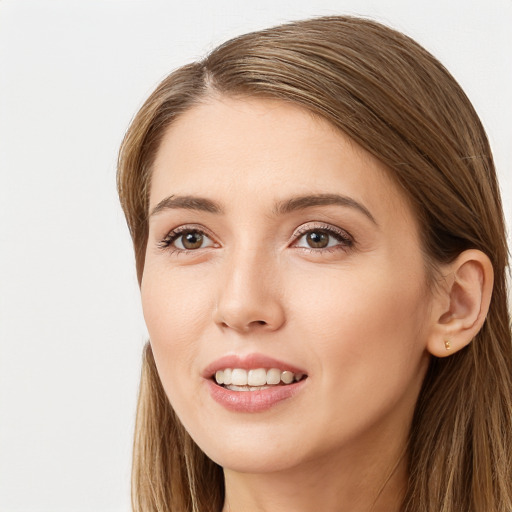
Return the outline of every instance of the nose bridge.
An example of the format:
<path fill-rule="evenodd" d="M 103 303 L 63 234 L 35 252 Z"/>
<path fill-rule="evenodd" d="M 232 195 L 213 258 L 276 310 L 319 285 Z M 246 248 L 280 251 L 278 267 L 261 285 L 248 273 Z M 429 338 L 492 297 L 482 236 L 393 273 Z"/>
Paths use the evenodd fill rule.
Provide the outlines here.
<path fill-rule="evenodd" d="M 280 327 L 284 321 L 284 312 L 277 277 L 277 261 L 270 251 L 247 244 L 239 244 L 223 262 L 224 266 L 219 284 L 218 297 L 215 321 L 220 325 L 242 332 L 258 329 L 274 330 Z"/>

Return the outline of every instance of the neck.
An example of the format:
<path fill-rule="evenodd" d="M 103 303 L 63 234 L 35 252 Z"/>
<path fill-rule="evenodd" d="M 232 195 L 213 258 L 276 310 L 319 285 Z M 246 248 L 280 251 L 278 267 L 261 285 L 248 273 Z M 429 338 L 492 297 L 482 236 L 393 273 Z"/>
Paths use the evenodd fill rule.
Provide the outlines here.
<path fill-rule="evenodd" d="M 407 462 L 403 449 L 393 450 L 393 457 L 383 457 L 382 452 L 376 451 L 366 457 L 333 457 L 332 453 L 323 458 L 281 472 L 253 474 L 225 470 L 226 500 L 222 512 L 239 512 L 247 509 L 256 512 L 283 512 L 292 510 L 296 512 L 307 512 L 319 510 L 326 512 L 398 512 L 407 482 Z"/>

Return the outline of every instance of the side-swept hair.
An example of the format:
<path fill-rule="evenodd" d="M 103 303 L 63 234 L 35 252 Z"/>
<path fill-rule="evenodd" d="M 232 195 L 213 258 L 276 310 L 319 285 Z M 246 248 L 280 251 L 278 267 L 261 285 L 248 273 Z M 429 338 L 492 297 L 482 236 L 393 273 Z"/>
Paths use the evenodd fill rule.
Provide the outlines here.
<path fill-rule="evenodd" d="M 491 260 L 495 275 L 493 295 L 485 325 L 468 347 L 442 360 L 433 357 L 415 410 L 408 450 L 409 480 L 402 507 L 403 512 L 512 512 L 512 344 L 505 283 L 508 256 L 502 206 L 490 148 L 477 114 L 456 81 L 436 59 L 410 38 L 378 23 L 362 18 L 332 16 L 291 23 L 234 38 L 212 51 L 204 60 L 182 67 L 167 77 L 147 100 L 134 119 L 124 139 L 119 156 L 118 191 L 134 244 L 138 279 L 142 278 L 148 231 L 149 189 L 154 158 L 165 130 L 176 118 L 211 95 L 266 97 L 291 102 L 321 116 L 384 163 L 413 206 L 419 223 L 425 259 L 431 280 L 435 282 L 437 265 L 451 261 L 469 247 L 483 251 Z M 145 346 L 135 435 L 132 481 L 132 501 L 135 512 L 220 512 L 224 497 L 222 469 L 206 457 L 187 434 L 170 405 L 158 377 L 150 345 Z"/>

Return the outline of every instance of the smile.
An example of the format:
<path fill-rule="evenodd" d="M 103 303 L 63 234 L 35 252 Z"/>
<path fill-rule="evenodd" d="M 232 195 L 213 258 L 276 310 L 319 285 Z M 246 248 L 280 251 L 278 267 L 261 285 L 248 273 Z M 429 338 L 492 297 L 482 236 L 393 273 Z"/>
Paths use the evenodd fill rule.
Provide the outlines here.
<path fill-rule="evenodd" d="M 289 370 L 281 370 L 277 368 L 272 368 L 268 369 L 262 368 L 251 369 L 247 370 L 242 368 L 226 368 L 222 370 L 217 370 L 214 376 L 216 383 L 232 391 L 257 391 L 280 385 L 288 385 L 299 381 L 306 376 L 302 373 L 295 373 Z"/>
<path fill-rule="evenodd" d="M 306 388 L 309 380 L 306 371 L 290 362 L 282 361 L 262 354 L 252 353 L 254 354 L 237 355 L 233 354 L 222 357 L 206 366 L 202 372 L 202 376 L 212 399 L 229 411 L 240 413 L 255 413 L 262 412 L 272 409 L 280 403 L 287 402 Z"/>

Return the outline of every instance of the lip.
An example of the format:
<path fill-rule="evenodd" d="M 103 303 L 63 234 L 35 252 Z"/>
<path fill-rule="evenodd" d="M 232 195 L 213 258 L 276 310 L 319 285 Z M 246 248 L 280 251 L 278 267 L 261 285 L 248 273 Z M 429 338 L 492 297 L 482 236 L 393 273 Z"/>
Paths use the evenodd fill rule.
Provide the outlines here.
<path fill-rule="evenodd" d="M 276 368 L 297 373 L 308 374 L 302 369 L 293 365 L 262 354 L 250 354 L 245 356 L 233 355 L 225 356 L 208 365 L 202 372 L 211 397 L 229 411 L 250 413 L 263 412 L 283 401 L 292 398 L 304 387 L 307 379 L 283 386 L 273 386 L 259 391 L 233 391 L 218 385 L 212 378 L 216 371 L 231 368 L 251 369 L 260 368 Z"/>
<path fill-rule="evenodd" d="M 209 379 L 219 370 L 223 370 L 227 368 L 237 368 L 249 370 L 250 369 L 264 368 L 268 369 L 273 368 L 277 368 L 281 370 L 287 370 L 296 373 L 308 374 L 306 371 L 293 365 L 262 354 L 254 353 L 242 356 L 238 355 L 227 355 L 209 364 L 202 372 L 202 376 L 207 379 Z"/>
<path fill-rule="evenodd" d="M 206 382 L 211 396 L 215 401 L 227 409 L 236 412 L 254 413 L 266 411 L 279 403 L 296 395 L 304 386 L 307 380 L 305 379 L 295 383 L 282 386 L 276 386 L 257 391 L 233 391 L 218 385 L 213 380 L 209 379 Z"/>

